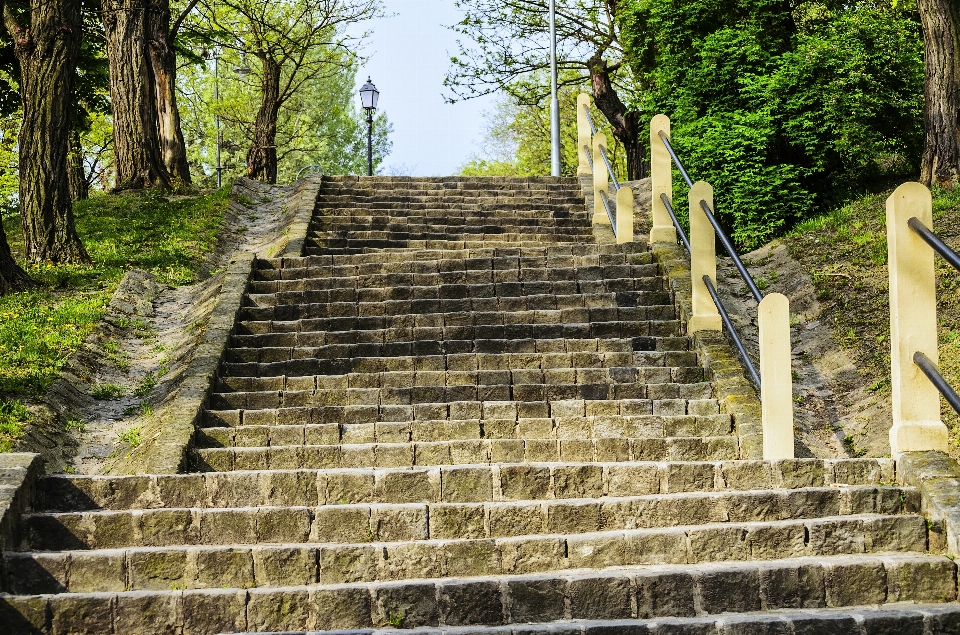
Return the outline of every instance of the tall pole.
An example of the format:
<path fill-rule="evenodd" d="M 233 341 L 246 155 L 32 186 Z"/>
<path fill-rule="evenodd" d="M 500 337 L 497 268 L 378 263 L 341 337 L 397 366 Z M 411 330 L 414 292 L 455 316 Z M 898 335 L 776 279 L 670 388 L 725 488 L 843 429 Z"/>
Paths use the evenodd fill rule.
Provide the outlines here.
<path fill-rule="evenodd" d="M 219 56 L 219 52 L 214 50 L 215 74 L 215 104 L 217 108 L 215 112 L 216 140 L 216 162 L 217 184 L 218 190 L 222 185 L 221 147 L 221 139 L 220 120 L 218 112 L 219 104 L 218 66 Z"/>
<path fill-rule="evenodd" d="M 551 81 L 551 100 L 550 104 L 551 132 L 551 175 L 558 178 L 561 174 L 560 151 L 560 124 L 558 95 L 556 27 L 556 13 L 555 0 L 549 1 L 550 51 Z"/>
<path fill-rule="evenodd" d="M 372 109 L 368 109 L 367 113 L 368 133 L 368 176 L 372 176 L 372 130 L 373 120 Z"/>

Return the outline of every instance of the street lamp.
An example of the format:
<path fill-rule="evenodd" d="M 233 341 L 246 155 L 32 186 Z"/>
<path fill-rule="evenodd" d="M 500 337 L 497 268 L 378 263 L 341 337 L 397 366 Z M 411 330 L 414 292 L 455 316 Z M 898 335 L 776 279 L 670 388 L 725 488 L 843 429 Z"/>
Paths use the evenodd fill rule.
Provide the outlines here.
<path fill-rule="evenodd" d="M 560 125 L 558 95 L 556 26 L 556 11 L 555 0 L 550 0 L 549 5 L 550 50 L 551 96 L 550 110 L 551 122 L 551 175 L 558 178 L 561 174 L 560 155 Z"/>
<path fill-rule="evenodd" d="M 368 75 L 368 81 L 361 87 L 360 91 L 362 106 L 367 112 L 368 134 L 368 176 L 372 176 L 372 136 L 373 112 L 377 106 L 379 92 Z"/>

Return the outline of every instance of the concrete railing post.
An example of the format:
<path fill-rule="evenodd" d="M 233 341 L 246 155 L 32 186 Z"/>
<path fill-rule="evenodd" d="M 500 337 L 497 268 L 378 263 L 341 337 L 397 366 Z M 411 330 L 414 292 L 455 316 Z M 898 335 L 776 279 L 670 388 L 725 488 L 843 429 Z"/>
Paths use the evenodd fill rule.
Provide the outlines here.
<path fill-rule="evenodd" d="M 633 223 L 634 209 L 634 198 L 632 190 L 629 186 L 621 186 L 616 195 L 616 242 L 620 244 L 634 241 Z"/>
<path fill-rule="evenodd" d="M 780 293 L 770 293 L 758 305 L 759 353 L 761 384 L 761 403 L 763 438 L 763 460 L 794 459 L 794 436 L 790 329 L 789 299 Z"/>
<path fill-rule="evenodd" d="M 597 224 L 609 225 L 610 221 L 608 217 L 601 193 L 608 194 L 608 174 L 599 148 L 607 148 L 606 137 L 604 133 L 597 133 L 593 138 L 593 154 L 594 168 L 593 172 L 594 190 L 594 212 L 592 223 Z"/>
<path fill-rule="evenodd" d="M 672 221 L 661 199 L 661 194 L 665 194 L 668 200 L 673 203 L 672 192 L 672 160 L 658 132 L 663 131 L 670 139 L 670 119 L 665 115 L 659 114 L 652 118 L 650 125 L 651 171 L 651 195 L 652 225 L 650 233 L 650 243 L 665 242 L 673 244 L 677 243 L 677 235 Z"/>
<path fill-rule="evenodd" d="M 938 352 L 934 252 L 907 224 L 910 217 L 915 217 L 928 228 L 932 228 L 932 199 L 929 189 L 918 183 L 906 183 L 897 188 L 886 202 L 891 337 L 892 427 L 890 434 L 891 456 L 895 457 L 902 452 L 936 450 L 946 452 L 948 448 L 948 432 L 940 417 L 940 393 L 912 360 L 916 351 L 924 353 L 934 364 L 938 364 Z"/>
<path fill-rule="evenodd" d="M 586 148 L 592 148 L 592 131 L 588 122 L 585 108 L 589 107 L 590 103 L 590 96 L 584 93 L 579 93 L 577 100 L 577 118 L 578 144 L 578 175 L 590 175 L 591 171 Z"/>
<path fill-rule="evenodd" d="M 711 184 L 701 181 L 694 184 L 689 193 L 689 213 L 690 223 L 692 303 L 693 313 L 688 322 L 687 329 L 689 335 L 702 330 L 722 331 L 722 321 L 718 310 L 703 280 L 705 274 L 716 284 L 716 269 L 715 232 L 699 202 L 704 200 L 713 209 L 713 190 Z M 673 230 L 672 222 L 670 229 Z"/>

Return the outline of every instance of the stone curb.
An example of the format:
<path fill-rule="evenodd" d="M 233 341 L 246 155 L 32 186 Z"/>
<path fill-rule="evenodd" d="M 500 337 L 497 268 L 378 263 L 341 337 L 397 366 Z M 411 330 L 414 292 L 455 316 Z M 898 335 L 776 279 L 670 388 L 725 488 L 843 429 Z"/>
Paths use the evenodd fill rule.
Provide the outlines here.
<path fill-rule="evenodd" d="M 108 473 L 118 475 L 179 473 L 187 467 L 188 453 L 193 441 L 196 424 L 200 419 L 235 325 L 236 317 L 256 265 L 256 254 L 238 249 L 232 256 L 219 291 L 219 296 L 181 384 L 171 402 L 145 424 L 141 433 L 143 443 L 110 465 Z M 286 233 L 286 243 L 281 252 L 282 257 L 300 256 L 314 209 L 317 193 L 322 184 L 322 176 L 303 178 L 289 197 L 289 205 L 293 208 L 294 216 Z"/>
<path fill-rule="evenodd" d="M 3 554 L 8 545 L 15 545 L 19 543 L 17 527 L 19 516 L 27 509 L 33 498 L 36 479 L 43 473 L 43 460 L 39 454 L 29 453 L 0 453 L 0 588 L 7 588 Z"/>
<path fill-rule="evenodd" d="M 294 191 L 289 198 L 289 204 L 294 210 L 294 216 L 288 227 L 286 244 L 276 257 L 297 257 L 301 255 L 315 206 L 318 192 L 322 187 L 323 177 L 318 175 L 304 178 L 298 183 Z"/>
<path fill-rule="evenodd" d="M 239 251 L 232 257 L 220 288 L 219 297 L 176 394 L 171 403 L 145 424 L 141 434 L 143 442 L 129 453 L 115 461 L 108 470 L 113 474 L 160 474 L 177 473 L 186 467 L 188 449 L 193 439 L 194 429 L 206 402 L 208 390 L 216 376 L 219 365 L 234 327 L 235 317 L 240 308 L 256 258 L 254 253 Z"/>
<path fill-rule="evenodd" d="M 755 390 L 746 378 L 745 369 L 730 343 L 721 332 L 702 331 L 695 334 L 691 339 L 702 365 L 710 372 L 716 398 L 733 418 L 740 444 L 740 459 L 763 459 L 761 404 Z M 682 322 L 685 326 L 692 313 L 692 303 L 689 255 L 678 244 L 658 243 L 651 246 L 651 250 L 667 277 Z"/>
<path fill-rule="evenodd" d="M 947 554 L 955 555 L 960 554 L 960 463 L 945 453 L 935 451 L 903 453 L 897 457 L 897 478 L 900 483 L 918 488 L 921 495 L 921 512 L 927 516 L 931 543 L 928 548 L 933 552 L 945 550 Z M 934 538 L 939 538 L 940 544 L 934 544 Z"/>

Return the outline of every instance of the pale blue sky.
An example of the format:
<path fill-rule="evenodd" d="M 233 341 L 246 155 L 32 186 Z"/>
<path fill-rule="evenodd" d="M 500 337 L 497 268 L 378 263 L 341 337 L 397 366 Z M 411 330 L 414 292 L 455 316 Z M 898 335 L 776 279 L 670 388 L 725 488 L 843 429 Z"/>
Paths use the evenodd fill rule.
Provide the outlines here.
<path fill-rule="evenodd" d="M 444 76 L 448 68 L 450 55 L 456 53 L 456 33 L 444 27 L 458 21 L 461 16 L 450 0 L 384 0 L 386 11 L 395 15 L 365 24 L 373 33 L 366 50 L 370 60 L 360 68 L 358 88 L 369 75 L 380 92 L 379 109 L 385 112 L 394 126 L 392 154 L 386 159 L 382 172 L 400 171 L 414 175 L 450 175 L 475 152 L 483 134 L 483 111 L 492 105 L 492 98 L 486 97 L 453 104 L 445 104 L 442 97 Z"/>

